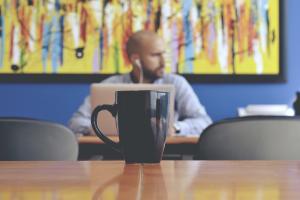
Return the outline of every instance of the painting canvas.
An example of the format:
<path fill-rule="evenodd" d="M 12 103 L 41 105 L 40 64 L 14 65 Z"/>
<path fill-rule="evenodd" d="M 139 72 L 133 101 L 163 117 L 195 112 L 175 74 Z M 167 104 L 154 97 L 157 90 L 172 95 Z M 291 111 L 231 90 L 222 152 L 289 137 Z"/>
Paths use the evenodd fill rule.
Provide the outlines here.
<path fill-rule="evenodd" d="M 86 76 L 89 82 L 89 75 L 109 75 L 119 73 L 127 73 L 132 69 L 126 56 L 125 45 L 128 38 L 133 32 L 144 29 L 155 31 L 165 40 L 166 52 L 165 56 L 167 72 L 181 74 L 199 79 L 207 77 L 221 76 L 236 77 L 247 75 L 255 77 L 278 76 L 283 72 L 280 60 L 280 0 L 0 0 L 0 81 L 2 75 L 16 77 L 24 75 L 32 75 L 32 79 L 40 75 L 48 76 L 54 75 L 63 79 L 64 75 L 75 75 Z"/>

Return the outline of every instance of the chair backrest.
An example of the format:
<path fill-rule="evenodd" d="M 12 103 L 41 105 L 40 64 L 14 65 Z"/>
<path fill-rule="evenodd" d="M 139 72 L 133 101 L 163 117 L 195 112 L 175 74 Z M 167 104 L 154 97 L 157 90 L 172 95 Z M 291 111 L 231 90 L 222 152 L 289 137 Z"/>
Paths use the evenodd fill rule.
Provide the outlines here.
<path fill-rule="evenodd" d="M 204 131 L 200 137 L 194 159 L 205 160 L 300 160 L 300 118 L 290 117 L 275 117 L 253 116 L 251 117 L 235 118 L 226 120 L 213 124 L 206 129 Z"/>
<path fill-rule="evenodd" d="M 21 118 L 0 118 L 0 160 L 16 160 L 14 161 L 27 160 L 77 160 L 78 154 L 78 143 L 74 134 L 69 129 L 62 125 L 54 123 L 37 120 Z"/>

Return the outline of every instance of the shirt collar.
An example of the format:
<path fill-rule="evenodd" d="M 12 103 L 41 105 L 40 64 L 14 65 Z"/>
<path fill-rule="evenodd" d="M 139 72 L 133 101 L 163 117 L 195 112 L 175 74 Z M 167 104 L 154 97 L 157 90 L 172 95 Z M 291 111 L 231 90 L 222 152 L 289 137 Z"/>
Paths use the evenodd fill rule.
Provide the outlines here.
<path fill-rule="evenodd" d="M 127 74 L 125 74 L 124 78 L 124 82 L 129 83 L 134 83 L 131 77 L 131 74 L 129 73 Z M 165 75 L 163 75 L 163 77 L 157 79 L 152 83 L 159 84 L 157 83 L 162 83 L 163 81 L 163 79 Z"/>

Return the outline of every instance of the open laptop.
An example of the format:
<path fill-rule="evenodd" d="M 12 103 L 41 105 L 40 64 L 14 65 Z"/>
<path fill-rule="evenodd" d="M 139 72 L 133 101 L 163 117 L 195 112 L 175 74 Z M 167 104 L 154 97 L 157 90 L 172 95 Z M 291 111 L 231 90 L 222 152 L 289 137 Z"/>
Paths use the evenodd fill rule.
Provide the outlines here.
<path fill-rule="evenodd" d="M 92 111 L 98 105 L 108 104 L 113 105 L 115 102 L 115 91 L 125 91 L 152 90 L 158 91 L 169 92 L 169 121 L 170 127 L 173 126 L 174 118 L 174 109 L 175 93 L 175 89 L 173 85 L 169 84 L 163 84 L 159 85 L 155 84 L 105 84 L 97 83 L 91 85 L 90 90 L 90 98 Z M 98 122 L 100 130 L 106 135 L 118 135 L 115 119 L 108 111 L 103 111 L 98 114 Z M 92 130 L 93 134 L 95 132 Z"/>

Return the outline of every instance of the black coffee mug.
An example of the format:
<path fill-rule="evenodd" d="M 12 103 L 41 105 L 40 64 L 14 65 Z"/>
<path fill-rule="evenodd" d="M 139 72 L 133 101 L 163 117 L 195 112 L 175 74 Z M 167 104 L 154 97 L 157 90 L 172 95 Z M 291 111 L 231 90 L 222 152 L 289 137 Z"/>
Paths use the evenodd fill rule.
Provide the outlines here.
<path fill-rule="evenodd" d="M 93 110 L 91 120 L 92 126 L 97 136 L 112 148 L 119 152 L 121 152 L 124 156 L 126 163 L 159 163 L 162 157 L 168 128 L 168 123 L 169 117 L 168 113 L 169 97 L 169 93 L 165 92 L 146 90 L 140 91 L 116 91 L 115 105 L 99 105 Z M 119 132 L 119 143 L 114 142 L 102 133 L 98 125 L 98 117 L 99 111 L 108 110 L 116 119 L 118 132 Z"/>

